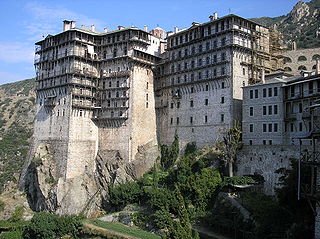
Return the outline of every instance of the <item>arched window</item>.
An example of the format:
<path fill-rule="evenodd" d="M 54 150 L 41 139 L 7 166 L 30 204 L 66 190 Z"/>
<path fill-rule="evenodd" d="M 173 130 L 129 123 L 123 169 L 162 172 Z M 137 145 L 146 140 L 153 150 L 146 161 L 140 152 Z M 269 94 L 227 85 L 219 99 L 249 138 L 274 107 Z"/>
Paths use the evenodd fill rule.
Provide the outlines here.
<path fill-rule="evenodd" d="M 299 56 L 298 59 L 298 61 L 307 61 L 307 58 L 304 56 Z"/>
<path fill-rule="evenodd" d="M 293 70 L 289 67 L 285 67 L 284 70 L 287 72 L 291 72 Z"/>
<path fill-rule="evenodd" d="M 306 70 L 308 69 L 304 66 L 302 65 L 298 67 L 298 70 Z"/>
<path fill-rule="evenodd" d="M 314 56 L 313 54 L 312 60 L 315 60 L 320 59 L 320 55 L 319 54 L 315 54 Z"/>
<path fill-rule="evenodd" d="M 284 64 L 289 63 L 293 62 L 292 61 L 291 58 L 287 57 L 285 57 L 284 60 Z"/>

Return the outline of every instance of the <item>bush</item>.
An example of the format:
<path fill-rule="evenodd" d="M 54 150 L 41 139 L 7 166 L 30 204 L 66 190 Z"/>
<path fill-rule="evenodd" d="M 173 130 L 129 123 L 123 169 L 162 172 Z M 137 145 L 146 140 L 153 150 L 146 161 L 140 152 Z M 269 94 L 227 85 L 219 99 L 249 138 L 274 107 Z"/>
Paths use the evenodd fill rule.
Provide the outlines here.
<path fill-rule="evenodd" d="M 81 218 L 77 216 L 60 216 L 44 212 L 42 212 L 34 215 L 30 223 L 23 232 L 23 238 L 28 239 L 42 239 L 44 238 L 49 239 L 53 239 L 67 235 L 69 235 L 74 238 L 78 238 L 80 227 L 82 226 L 81 222 Z"/>
<path fill-rule="evenodd" d="M 16 207 L 15 208 L 15 209 L 13 213 L 9 219 L 10 222 L 16 222 L 21 220 L 24 212 L 25 210 L 23 206 L 18 206 Z"/>
<path fill-rule="evenodd" d="M 141 197 L 142 191 L 140 187 L 137 182 L 127 182 L 129 183 L 124 183 L 114 187 L 110 187 L 109 190 L 109 202 L 113 208 L 114 207 L 120 209 L 125 206 L 131 203 L 139 202 Z"/>

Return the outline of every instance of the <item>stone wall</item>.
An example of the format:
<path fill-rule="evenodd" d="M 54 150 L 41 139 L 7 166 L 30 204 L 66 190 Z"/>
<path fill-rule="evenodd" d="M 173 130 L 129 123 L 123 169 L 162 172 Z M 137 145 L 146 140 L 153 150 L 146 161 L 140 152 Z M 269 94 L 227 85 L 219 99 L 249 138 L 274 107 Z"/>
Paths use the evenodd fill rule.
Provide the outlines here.
<path fill-rule="evenodd" d="M 264 192 L 269 195 L 274 195 L 275 193 L 274 188 L 278 186 L 280 174 L 276 174 L 275 171 L 280 168 L 290 168 L 290 158 L 298 159 L 300 155 L 299 147 L 294 146 L 267 145 L 262 147 L 260 146 L 244 146 L 240 152 L 237 157 L 236 166 L 236 176 L 245 175 L 257 173 L 263 176 L 265 181 L 264 186 Z"/>
<path fill-rule="evenodd" d="M 290 61 L 289 59 L 285 60 L 284 68 L 288 67 L 292 70 L 291 71 L 285 70 L 294 75 L 299 75 L 301 70 L 297 69 L 301 66 L 305 66 L 306 70 L 310 71 L 315 70 L 316 61 L 315 57 L 317 54 L 320 58 L 320 48 L 312 48 L 310 49 L 302 49 L 287 51 L 282 53 L 282 55 L 286 58 L 290 58 Z M 303 56 L 307 59 L 303 61 L 301 57 L 299 61 L 298 59 L 302 56 Z"/>

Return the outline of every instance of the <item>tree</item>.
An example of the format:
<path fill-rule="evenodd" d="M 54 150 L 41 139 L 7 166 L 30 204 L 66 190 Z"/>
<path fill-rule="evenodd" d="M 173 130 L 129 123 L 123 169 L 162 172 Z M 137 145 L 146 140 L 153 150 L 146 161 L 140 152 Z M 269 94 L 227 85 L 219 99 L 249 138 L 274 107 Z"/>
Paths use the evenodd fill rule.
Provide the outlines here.
<path fill-rule="evenodd" d="M 161 158 L 160 160 L 161 166 L 164 170 L 168 170 L 169 168 L 173 166 L 178 158 L 179 154 L 179 138 L 177 134 L 176 133 L 173 143 L 169 146 L 165 145 L 161 145 Z"/>
<path fill-rule="evenodd" d="M 235 161 L 237 152 L 241 149 L 242 145 L 241 138 L 241 130 L 240 125 L 236 123 L 233 127 L 228 130 L 222 141 L 217 144 L 217 148 L 222 152 L 222 160 L 224 161 L 225 165 L 228 165 L 228 175 L 229 177 L 233 177 L 233 165 Z"/>

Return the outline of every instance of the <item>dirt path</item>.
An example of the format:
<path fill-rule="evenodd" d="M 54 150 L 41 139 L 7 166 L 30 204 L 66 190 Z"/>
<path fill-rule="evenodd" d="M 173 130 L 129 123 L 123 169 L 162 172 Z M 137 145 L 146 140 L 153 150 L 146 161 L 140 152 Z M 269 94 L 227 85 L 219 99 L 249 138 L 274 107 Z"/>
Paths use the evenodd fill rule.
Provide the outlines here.
<path fill-rule="evenodd" d="M 83 223 L 84 226 L 90 229 L 96 230 L 100 232 L 104 232 L 108 234 L 117 235 L 115 236 L 120 236 L 127 239 L 140 239 L 140 238 L 127 235 L 128 234 L 125 234 L 111 230 L 96 226 L 92 224 L 88 223 Z"/>

